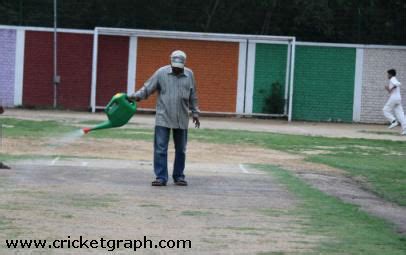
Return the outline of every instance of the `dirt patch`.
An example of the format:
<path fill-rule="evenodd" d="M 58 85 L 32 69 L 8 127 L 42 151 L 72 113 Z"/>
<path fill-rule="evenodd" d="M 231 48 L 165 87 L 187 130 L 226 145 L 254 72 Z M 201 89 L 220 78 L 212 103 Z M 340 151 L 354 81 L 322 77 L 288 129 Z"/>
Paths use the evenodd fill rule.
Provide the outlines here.
<path fill-rule="evenodd" d="M 308 235 L 302 230 L 307 219 L 292 218 L 287 212 L 294 210 L 298 202 L 283 187 L 275 182 L 271 176 L 256 173 L 246 174 L 241 172 L 236 165 L 231 165 L 224 172 L 221 163 L 214 172 L 210 170 L 212 166 L 201 163 L 198 169 L 192 163 L 187 171 L 190 187 L 178 187 L 171 184 L 162 188 L 151 187 L 149 183 L 152 179 L 151 165 L 139 161 L 96 159 L 59 159 L 51 166 L 47 160 L 23 161 L 13 164 L 14 171 L 0 172 L 3 190 L 0 194 L 0 215 L 5 215 L 11 225 L 3 229 L 0 235 L 3 239 L 14 235 L 20 239 L 27 238 L 45 238 L 50 240 L 70 237 L 75 239 L 81 235 L 91 239 L 142 239 L 144 235 L 154 241 L 162 239 L 182 239 L 191 240 L 193 249 L 145 250 L 141 252 L 154 254 L 162 252 L 172 254 L 253 254 L 261 252 L 296 253 L 309 251 L 320 242 L 323 237 Z M 65 250 L 53 250 L 50 254 L 67 254 Z M 93 251 L 81 250 L 82 255 Z M 103 250 L 92 250 L 99 255 Z M 87 164 L 82 166 L 84 160 Z M 2 254 L 7 251 L 0 250 Z"/>
<path fill-rule="evenodd" d="M 5 138 L 3 141 L 3 149 L 6 153 L 14 155 L 63 155 L 81 157 L 111 158 L 114 159 L 135 160 L 152 161 L 153 153 L 153 148 L 152 141 L 140 141 L 117 139 L 99 139 L 85 138 L 63 146 L 51 146 L 52 140 L 38 140 L 23 138 Z M 283 166 L 296 167 L 303 169 L 327 171 L 341 171 L 333 168 L 318 164 L 303 161 L 304 156 L 292 154 L 274 150 L 266 149 L 254 146 L 248 146 L 205 143 L 191 141 L 188 143 L 187 162 L 212 163 L 218 163 L 271 164 Z M 174 154 L 174 147 L 171 141 L 169 148 L 169 160 Z"/>

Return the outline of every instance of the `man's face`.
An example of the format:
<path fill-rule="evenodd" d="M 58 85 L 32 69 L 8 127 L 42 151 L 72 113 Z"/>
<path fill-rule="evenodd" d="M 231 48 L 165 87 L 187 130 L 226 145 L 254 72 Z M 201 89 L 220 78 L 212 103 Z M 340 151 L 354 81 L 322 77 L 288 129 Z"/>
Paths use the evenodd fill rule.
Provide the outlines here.
<path fill-rule="evenodd" d="M 388 73 L 387 74 L 388 79 L 391 79 L 392 77 L 392 75 Z"/>
<path fill-rule="evenodd" d="M 176 67 L 172 67 L 172 71 L 175 75 L 179 75 L 179 74 L 183 73 L 184 69 L 182 68 Z"/>

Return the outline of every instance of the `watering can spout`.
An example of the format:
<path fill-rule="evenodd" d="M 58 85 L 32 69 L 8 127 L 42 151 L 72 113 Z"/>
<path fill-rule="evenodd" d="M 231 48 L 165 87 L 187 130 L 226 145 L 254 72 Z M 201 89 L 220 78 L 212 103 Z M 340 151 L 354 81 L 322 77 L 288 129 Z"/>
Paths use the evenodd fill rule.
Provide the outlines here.
<path fill-rule="evenodd" d="M 108 118 L 108 120 L 95 126 L 91 128 L 83 128 L 82 130 L 85 135 L 91 131 L 101 129 L 105 129 L 115 127 L 119 127 L 127 124 L 136 111 L 137 106 L 135 102 L 129 101 L 126 94 L 122 93 L 119 93 L 114 96 L 106 107 L 105 112 Z"/>
<path fill-rule="evenodd" d="M 90 128 L 86 127 L 88 128 L 84 128 L 81 130 L 85 133 L 84 134 L 90 133 L 88 132 L 101 129 L 105 129 L 113 127 L 113 125 L 110 120 L 108 120 L 104 122 L 95 126 L 95 127 Z"/>
<path fill-rule="evenodd" d="M 89 132 L 93 129 L 90 128 L 83 128 L 82 130 L 84 134 L 90 133 Z"/>

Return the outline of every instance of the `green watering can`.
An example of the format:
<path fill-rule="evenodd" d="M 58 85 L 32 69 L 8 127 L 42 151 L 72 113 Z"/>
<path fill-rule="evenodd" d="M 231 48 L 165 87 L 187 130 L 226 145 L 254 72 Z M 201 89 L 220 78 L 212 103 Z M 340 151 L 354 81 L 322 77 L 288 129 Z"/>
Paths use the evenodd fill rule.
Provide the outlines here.
<path fill-rule="evenodd" d="M 114 95 L 106 107 L 104 111 L 107 114 L 108 120 L 99 124 L 92 128 L 83 128 L 84 135 L 85 134 L 95 130 L 111 128 L 118 127 L 122 126 L 128 123 L 128 122 L 135 113 L 137 108 L 136 103 L 127 99 L 127 95 L 124 93 L 118 93 Z"/>

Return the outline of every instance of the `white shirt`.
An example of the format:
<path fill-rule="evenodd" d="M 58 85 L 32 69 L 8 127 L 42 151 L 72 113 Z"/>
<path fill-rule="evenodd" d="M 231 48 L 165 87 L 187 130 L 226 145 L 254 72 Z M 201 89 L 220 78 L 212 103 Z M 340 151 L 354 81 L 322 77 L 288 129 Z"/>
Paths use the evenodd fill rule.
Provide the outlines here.
<path fill-rule="evenodd" d="M 398 81 L 396 77 L 392 77 L 389 82 L 389 89 L 393 91 L 390 94 L 390 98 L 395 99 L 401 99 L 401 95 L 400 90 L 401 83 Z"/>

